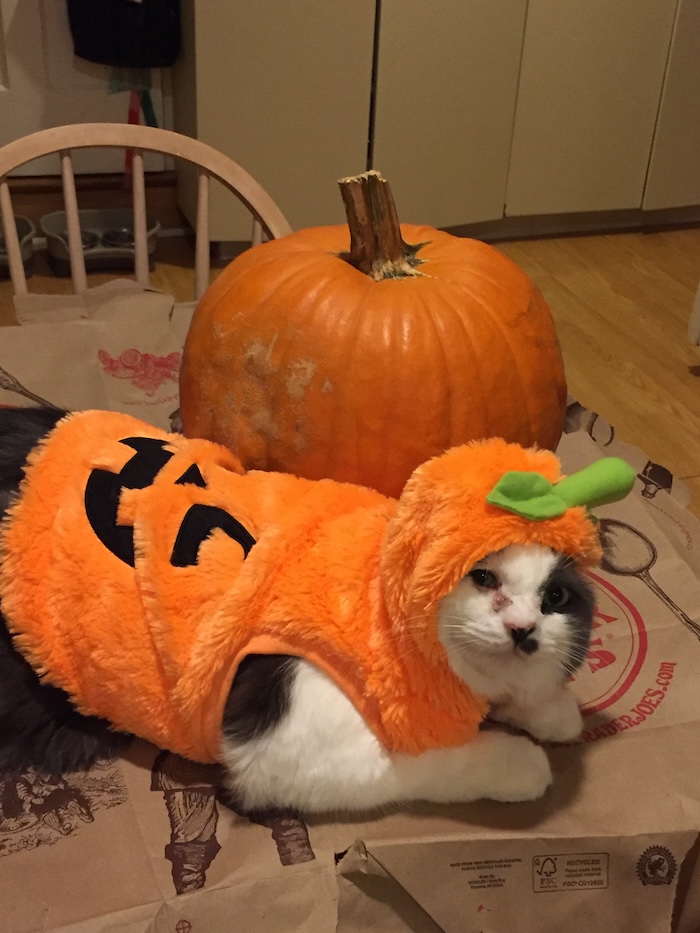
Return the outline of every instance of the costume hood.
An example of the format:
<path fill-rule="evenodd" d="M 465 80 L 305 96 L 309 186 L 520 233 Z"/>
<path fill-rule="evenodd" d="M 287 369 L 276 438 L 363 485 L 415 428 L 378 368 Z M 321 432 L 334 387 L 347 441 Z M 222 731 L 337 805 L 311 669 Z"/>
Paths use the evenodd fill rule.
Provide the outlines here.
<path fill-rule="evenodd" d="M 456 447 L 420 466 L 409 479 L 399 499 L 395 515 L 389 520 L 382 558 L 382 572 L 388 609 L 398 627 L 404 619 L 433 613 L 438 602 L 484 557 L 511 544 L 538 544 L 553 549 L 569 557 L 581 568 L 597 565 L 602 554 L 597 525 L 589 509 L 624 497 L 631 489 L 636 476 L 632 468 L 618 458 L 604 458 L 565 480 L 558 458 L 551 451 L 526 448 L 495 438 Z M 422 647 L 430 653 L 435 645 L 432 631 L 425 629 L 429 634 Z"/>

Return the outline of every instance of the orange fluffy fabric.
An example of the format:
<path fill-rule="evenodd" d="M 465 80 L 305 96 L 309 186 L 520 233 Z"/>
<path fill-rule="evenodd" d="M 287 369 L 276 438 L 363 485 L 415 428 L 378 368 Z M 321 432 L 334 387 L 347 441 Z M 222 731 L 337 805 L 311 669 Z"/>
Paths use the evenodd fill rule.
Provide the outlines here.
<path fill-rule="evenodd" d="M 550 452 L 529 450 L 495 439 L 456 448 L 417 469 L 397 502 L 370 490 L 328 480 L 310 481 L 283 474 L 245 473 L 232 453 L 215 444 L 165 433 L 123 414 L 85 411 L 67 417 L 31 455 L 19 499 L 1 526 L 0 599 L 17 645 L 43 678 L 66 691 L 79 709 L 196 761 L 220 760 L 223 709 L 239 663 L 247 654 L 282 653 L 306 658 L 324 669 L 348 695 L 387 749 L 416 754 L 430 748 L 462 744 L 475 735 L 488 707 L 453 674 L 437 636 L 436 605 L 480 558 L 509 544 L 535 542 L 557 549 L 582 564 L 595 563 L 601 554 L 595 527 L 582 506 L 545 521 L 532 521 L 488 504 L 485 497 L 508 470 L 538 472 L 554 483 L 561 478 L 558 459 Z"/>

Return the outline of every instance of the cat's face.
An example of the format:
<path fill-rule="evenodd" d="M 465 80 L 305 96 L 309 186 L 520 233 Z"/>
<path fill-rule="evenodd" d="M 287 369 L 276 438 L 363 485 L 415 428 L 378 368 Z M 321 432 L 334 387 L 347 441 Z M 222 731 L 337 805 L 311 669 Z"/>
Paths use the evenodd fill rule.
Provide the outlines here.
<path fill-rule="evenodd" d="M 451 667 L 478 692 L 494 697 L 517 686 L 519 680 L 536 679 L 561 682 L 583 662 L 589 645 L 594 603 L 591 589 L 572 563 L 549 549 L 538 545 L 512 545 L 481 560 L 449 595 L 442 600 L 438 612 L 439 636 L 446 649 Z"/>

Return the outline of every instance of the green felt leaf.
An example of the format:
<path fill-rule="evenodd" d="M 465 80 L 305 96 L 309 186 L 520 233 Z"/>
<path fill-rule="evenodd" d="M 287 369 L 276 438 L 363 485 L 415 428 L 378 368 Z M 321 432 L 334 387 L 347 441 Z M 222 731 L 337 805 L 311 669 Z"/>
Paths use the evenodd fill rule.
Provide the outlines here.
<path fill-rule="evenodd" d="M 567 503 L 555 491 L 556 487 L 539 473 L 512 471 L 504 475 L 487 497 L 487 502 L 528 519 L 537 521 L 559 516 L 567 510 Z"/>
<path fill-rule="evenodd" d="M 487 496 L 488 503 L 534 521 L 540 521 L 561 515 L 570 507 L 585 505 L 588 509 L 620 500 L 630 492 L 636 479 L 636 472 L 624 461 L 614 456 L 599 460 L 553 485 L 539 473 L 514 471 L 506 473 Z"/>

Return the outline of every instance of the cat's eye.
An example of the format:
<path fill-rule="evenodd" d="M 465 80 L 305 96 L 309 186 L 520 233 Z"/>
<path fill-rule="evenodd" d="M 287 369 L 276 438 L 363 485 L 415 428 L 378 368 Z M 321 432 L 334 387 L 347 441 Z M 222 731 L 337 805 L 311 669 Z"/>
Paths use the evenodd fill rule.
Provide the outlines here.
<path fill-rule="evenodd" d="M 488 589 L 496 589 L 499 585 L 498 579 L 493 572 L 485 569 L 476 569 L 471 571 L 468 575 L 477 586 Z"/>
<path fill-rule="evenodd" d="M 563 609 L 571 600 L 571 592 L 566 586 L 553 586 L 546 590 L 543 598 L 542 607 L 544 611 L 554 611 Z"/>

